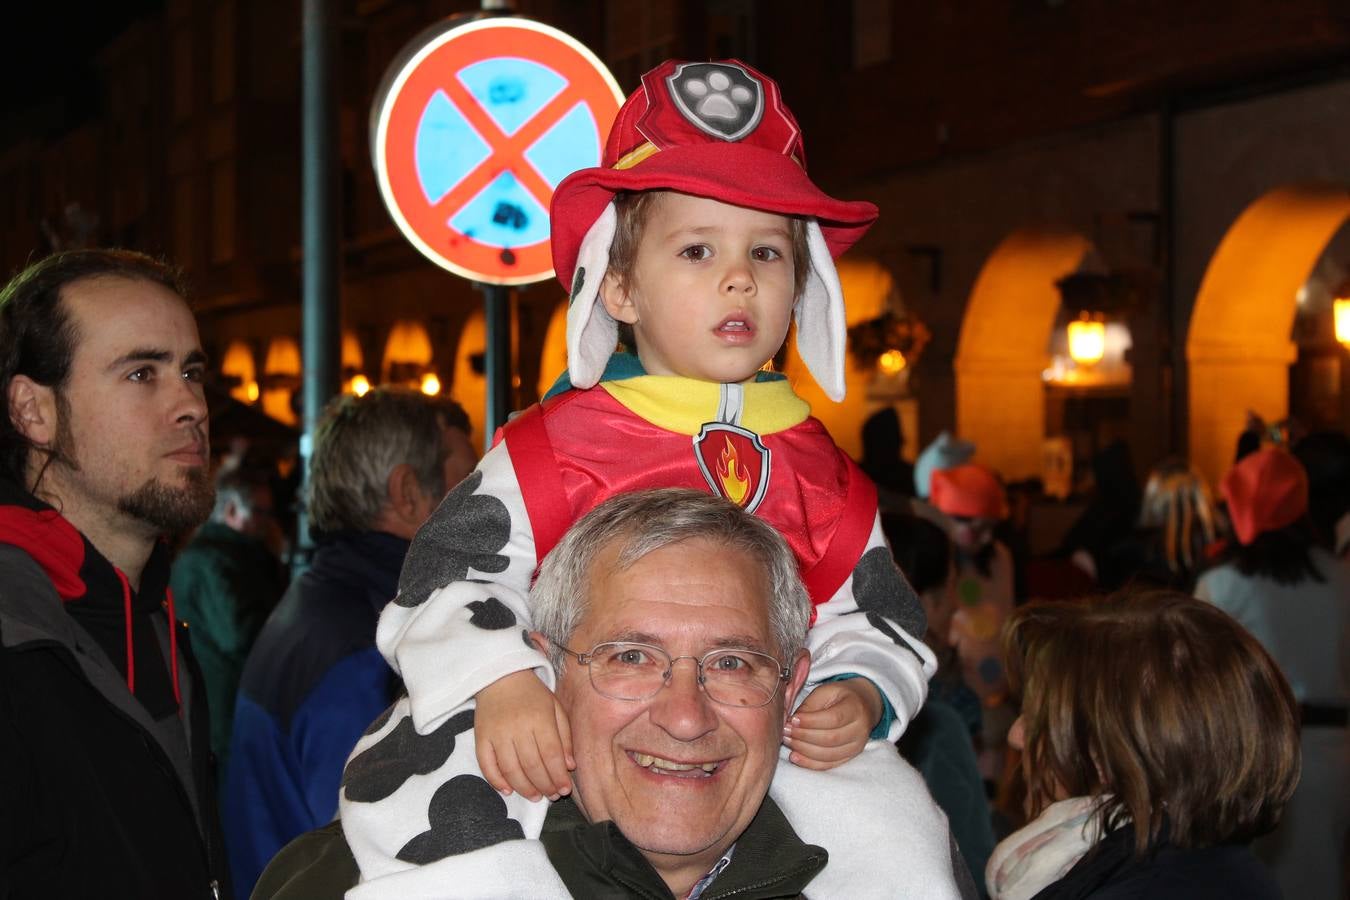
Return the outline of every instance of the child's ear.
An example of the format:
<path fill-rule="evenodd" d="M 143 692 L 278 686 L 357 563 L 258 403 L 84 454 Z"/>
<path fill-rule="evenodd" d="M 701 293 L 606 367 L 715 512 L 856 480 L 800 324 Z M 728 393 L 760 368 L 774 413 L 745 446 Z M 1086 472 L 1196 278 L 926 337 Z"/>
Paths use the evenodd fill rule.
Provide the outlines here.
<path fill-rule="evenodd" d="M 637 313 L 628 290 L 621 282 L 618 276 L 610 271 L 605 274 L 599 289 L 600 299 L 609 315 L 617 321 L 632 325 L 638 321 Z"/>

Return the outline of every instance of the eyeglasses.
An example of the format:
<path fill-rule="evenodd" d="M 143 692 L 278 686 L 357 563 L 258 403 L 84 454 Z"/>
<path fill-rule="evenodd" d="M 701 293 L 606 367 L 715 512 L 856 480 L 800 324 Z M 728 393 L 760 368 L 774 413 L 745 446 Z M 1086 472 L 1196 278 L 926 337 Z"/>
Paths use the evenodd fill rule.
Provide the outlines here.
<path fill-rule="evenodd" d="M 581 653 L 558 645 L 560 649 L 588 668 L 591 683 L 598 693 L 612 699 L 639 701 L 653 697 L 670 682 L 674 664 L 683 659 L 695 660 L 698 673 L 698 683 L 711 701 L 728 706 L 742 708 L 759 708 L 772 701 L 780 685 L 788 679 L 790 670 L 773 657 L 756 651 L 733 648 L 712 650 L 699 657 L 688 656 L 672 657 L 659 647 L 637 642 L 606 642 L 594 646 L 589 652 Z"/>

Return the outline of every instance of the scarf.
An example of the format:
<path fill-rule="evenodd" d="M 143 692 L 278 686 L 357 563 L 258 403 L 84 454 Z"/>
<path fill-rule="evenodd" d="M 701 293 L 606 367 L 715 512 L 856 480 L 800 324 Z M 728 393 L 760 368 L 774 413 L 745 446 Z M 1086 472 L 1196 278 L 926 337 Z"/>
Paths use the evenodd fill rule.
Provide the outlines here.
<path fill-rule="evenodd" d="M 1101 838 L 1100 820 L 1094 814 L 1098 806 L 1098 797 L 1074 797 L 1052 803 L 1034 820 L 999 843 L 995 848 L 986 869 L 985 877 L 991 900 L 1029 900 L 1047 886 L 1061 879 Z"/>

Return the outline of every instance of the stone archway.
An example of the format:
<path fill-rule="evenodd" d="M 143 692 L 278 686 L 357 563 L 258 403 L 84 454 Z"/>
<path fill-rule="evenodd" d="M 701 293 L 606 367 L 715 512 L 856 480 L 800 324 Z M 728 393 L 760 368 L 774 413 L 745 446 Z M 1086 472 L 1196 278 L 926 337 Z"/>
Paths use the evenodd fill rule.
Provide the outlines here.
<path fill-rule="evenodd" d="M 1078 233 L 1054 229 L 1027 228 L 1014 231 L 997 246 L 980 271 L 966 307 L 955 362 L 958 435 L 976 443 L 978 460 L 996 469 L 1008 481 L 1039 476 L 1045 427 L 1045 392 L 1043 373 L 1049 362 L 1048 347 L 1061 300 L 1055 281 L 1078 269 L 1093 245 Z"/>
<path fill-rule="evenodd" d="M 1233 461 L 1233 452 L 1249 409 L 1270 421 L 1284 418 L 1288 412 L 1288 368 L 1298 355 L 1291 337 L 1298 293 L 1329 241 L 1350 215 L 1350 190 L 1338 185 L 1302 185 L 1277 188 L 1257 199 L 1232 224 L 1209 263 L 1196 298 L 1187 335 L 1190 460 L 1215 485 Z"/>

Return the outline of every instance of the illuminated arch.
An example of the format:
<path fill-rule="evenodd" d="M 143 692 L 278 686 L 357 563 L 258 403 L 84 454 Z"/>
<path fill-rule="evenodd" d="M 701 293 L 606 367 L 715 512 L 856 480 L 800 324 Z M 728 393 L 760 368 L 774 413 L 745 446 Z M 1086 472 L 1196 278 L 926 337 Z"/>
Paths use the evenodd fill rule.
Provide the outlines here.
<path fill-rule="evenodd" d="M 1013 232 L 995 248 L 978 275 L 964 314 L 955 363 L 957 428 L 960 436 L 976 443 L 978 458 L 1011 481 L 1040 475 L 1045 426 L 1045 393 L 1043 373 L 1049 362 L 1048 347 L 1061 300 L 1055 281 L 1078 269 L 1093 245 L 1085 238 L 1071 231 L 1026 228 Z"/>
<path fill-rule="evenodd" d="M 253 403 L 257 401 L 260 393 L 255 362 L 252 349 L 246 341 L 237 339 L 230 343 L 225 352 L 221 367 L 222 374 L 238 380 L 229 390 L 232 397 L 243 403 Z"/>
<path fill-rule="evenodd" d="M 845 369 L 845 398 L 839 403 L 832 402 L 817 384 L 797 352 L 795 335 L 788 343 L 782 370 L 792 383 L 794 391 L 810 404 L 812 415 L 821 420 L 838 446 L 855 459 L 862 459 L 862 427 L 867 418 L 888 402 L 867 399 L 867 393 L 874 371 L 871 366 L 863 366 L 850 352 Z M 845 302 L 846 324 L 850 327 L 876 318 L 889 311 L 901 312 L 894 308 L 896 290 L 891 272 L 877 261 L 863 257 L 845 257 L 838 260 L 837 268 Z"/>
<path fill-rule="evenodd" d="M 415 380 L 433 360 L 433 349 L 427 330 L 421 322 L 401 319 L 393 324 L 385 344 L 381 373 L 381 383 L 397 383 L 415 387 Z"/>
<path fill-rule="evenodd" d="M 568 303 L 565 299 L 555 308 L 547 327 L 541 350 L 539 376 L 537 384 L 537 394 L 542 399 L 567 366 L 566 327 L 566 317 Z"/>
<path fill-rule="evenodd" d="M 469 419 L 473 436 L 476 441 L 483 440 L 486 417 L 486 378 L 481 366 L 486 350 L 486 324 L 484 312 L 480 308 L 471 313 L 465 322 L 459 336 L 455 359 L 450 395 L 465 411 Z"/>
<path fill-rule="evenodd" d="M 1236 441 L 1250 409 L 1270 421 L 1286 417 L 1288 410 L 1288 366 L 1297 358 L 1297 348 L 1291 337 L 1298 293 L 1333 236 L 1350 215 L 1350 189 L 1331 185 L 1302 185 L 1277 188 L 1257 199 L 1233 223 L 1208 265 L 1194 305 L 1187 336 L 1190 460 L 1214 484 L 1231 464 Z"/>
<path fill-rule="evenodd" d="M 273 418 L 290 425 L 297 425 L 297 418 L 291 404 L 293 395 L 299 386 L 302 368 L 301 351 L 296 340 L 287 336 L 272 337 L 269 343 L 264 365 L 262 400 L 264 412 Z"/>

